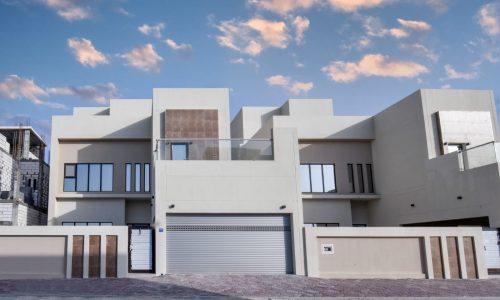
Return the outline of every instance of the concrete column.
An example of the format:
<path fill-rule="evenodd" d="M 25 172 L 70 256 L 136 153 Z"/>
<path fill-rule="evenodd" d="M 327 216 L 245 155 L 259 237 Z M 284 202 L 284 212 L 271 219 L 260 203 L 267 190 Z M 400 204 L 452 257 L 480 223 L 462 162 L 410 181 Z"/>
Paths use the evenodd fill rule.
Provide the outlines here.
<path fill-rule="evenodd" d="M 441 245 L 442 249 L 441 250 L 442 254 L 443 264 L 445 279 L 451 279 L 450 269 L 449 262 L 449 256 L 447 248 L 447 243 L 446 236 L 440 236 L 441 241 Z"/>
<path fill-rule="evenodd" d="M 84 242 L 83 261 L 83 278 L 88 278 L 89 274 L 89 236 L 90 235 L 86 234 L 84 236 Z"/>
<path fill-rule="evenodd" d="M 424 239 L 425 255 L 427 274 L 427 278 L 430 279 L 434 279 L 433 265 L 432 260 L 432 254 L 431 249 L 430 236 L 425 236 Z"/>
<path fill-rule="evenodd" d="M 22 159 L 28 159 L 30 151 L 29 152 L 30 144 L 30 130 L 24 130 L 23 136 L 23 140 L 22 155 L 21 154 Z"/>
<path fill-rule="evenodd" d="M 106 236 L 105 234 L 101 234 L 100 237 L 101 242 L 100 243 L 100 276 L 101 278 L 105 278 L 106 276 Z"/>
<path fill-rule="evenodd" d="M 461 277 L 462 279 L 466 279 L 468 278 L 466 266 L 465 261 L 465 253 L 464 249 L 463 236 L 457 236 L 458 246 L 459 260 L 459 264 Z"/>
<path fill-rule="evenodd" d="M 73 251 L 72 253 L 73 245 L 73 236 L 72 234 L 68 234 L 66 238 L 67 243 L 66 244 L 66 278 L 68 278 L 68 279 L 72 277 L 72 261 Z"/>

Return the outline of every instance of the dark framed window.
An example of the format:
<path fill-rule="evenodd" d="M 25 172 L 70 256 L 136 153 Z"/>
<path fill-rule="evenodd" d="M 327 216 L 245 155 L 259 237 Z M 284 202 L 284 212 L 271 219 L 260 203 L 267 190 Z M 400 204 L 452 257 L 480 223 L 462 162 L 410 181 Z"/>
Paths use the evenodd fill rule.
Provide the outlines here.
<path fill-rule="evenodd" d="M 132 164 L 130 163 L 126 163 L 125 166 L 125 191 L 127 192 L 131 192 L 132 180 Z"/>
<path fill-rule="evenodd" d="M 113 223 L 111 222 L 62 222 L 62 226 L 113 226 Z"/>
<path fill-rule="evenodd" d="M 113 185 L 113 164 L 105 163 L 107 164 L 93 163 L 84 163 L 80 164 L 64 164 L 64 173 L 63 192 L 111 192 Z"/>
<path fill-rule="evenodd" d="M 135 166 L 135 192 L 140 192 L 141 190 L 141 165 L 140 163 L 136 163 Z"/>
<path fill-rule="evenodd" d="M 367 224 L 352 224 L 352 227 L 367 227 Z"/>
<path fill-rule="evenodd" d="M 338 227 L 341 225 L 338 223 L 307 223 L 303 225 L 305 225 L 309 227 Z"/>
<path fill-rule="evenodd" d="M 76 164 L 65 164 L 64 167 L 64 174 L 63 191 L 66 192 L 75 192 L 76 190 Z"/>
<path fill-rule="evenodd" d="M 355 189 L 354 174 L 353 164 L 347 164 L 348 176 L 348 180 L 350 189 L 350 193 L 355 193 Z"/>
<path fill-rule="evenodd" d="M 172 143 L 171 146 L 171 160 L 188 160 L 188 143 Z"/>
<path fill-rule="evenodd" d="M 370 193 L 374 193 L 374 187 L 373 176 L 372 165 L 370 164 L 366 164 L 367 178 L 368 188 L 368 192 Z"/>
<path fill-rule="evenodd" d="M 146 192 L 150 192 L 150 165 L 149 163 L 145 163 L 144 166 L 144 191 Z"/>
<path fill-rule="evenodd" d="M 363 169 L 363 165 L 361 164 L 357 164 L 357 171 L 358 183 L 359 193 L 365 193 L 364 180 Z"/>
<path fill-rule="evenodd" d="M 301 191 L 305 193 L 333 193 L 337 192 L 336 185 L 335 168 L 335 164 L 300 164 L 301 180 Z"/>

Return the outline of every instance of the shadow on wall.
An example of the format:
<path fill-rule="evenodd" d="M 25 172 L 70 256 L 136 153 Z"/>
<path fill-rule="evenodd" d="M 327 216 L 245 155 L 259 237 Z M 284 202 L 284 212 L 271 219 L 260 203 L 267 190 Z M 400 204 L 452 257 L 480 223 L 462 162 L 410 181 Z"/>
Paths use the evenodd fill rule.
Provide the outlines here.
<path fill-rule="evenodd" d="M 154 296 L 163 298 L 188 299 L 198 298 L 209 299 L 245 299 L 222 293 L 213 292 L 206 290 L 184 286 L 178 284 L 165 282 L 159 282 L 155 280 L 144 280 L 138 279 L 126 278 L 124 279 L 88 280 L 87 279 L 55 280 L 50 281 L 37 279 L 33 280 L 24 280 L 20 281 L 12 280 L 4 280 L 0 281 L 0 289 L 2 292 L 2 296 L 7 296 L 25 297 L 23 296 L 35 297 L 51 295 L 58 297 L 105 297 L 139 299 L 148 298 Z"/>

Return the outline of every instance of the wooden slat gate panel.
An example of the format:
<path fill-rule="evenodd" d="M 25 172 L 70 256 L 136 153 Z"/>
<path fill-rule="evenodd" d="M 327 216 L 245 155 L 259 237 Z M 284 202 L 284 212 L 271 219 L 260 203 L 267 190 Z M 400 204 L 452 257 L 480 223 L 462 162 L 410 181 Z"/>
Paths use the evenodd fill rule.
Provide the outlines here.
<path fill-rule="evenodd" d="M 450 272 L 450 277 L 453 279 L 460 279 L 461 275 L 460 270 L 460 263 L 458 249 L 458 244 L 457 237 L 448 237 L 446 238 L 447 242 L 448 257 Z"/>
<path fill-rule="evenodd" d="M 73 235 L 72 256 L 72 278 L 83 278 L 83 260 L 84 240 L 84 236 L 82 235 L 75 235 L 74 237 Z"/>
<path fill-rule="evenodd" d="M 100 276 L 100 246 L 101 242 L 100 238 L 102 238 L 98 235 L 91 235 L 89 238 L 89 278 L 99 278 Z"/>
<path fill-rule="evenodd" d="M 469 279 L 477 279 L 478 277 L 476 259 L 476 255 L 474 246 L 474 238 L 472 237 L 464 237 L 463 239 L 464 249 L 465 261 L 466 265 L 467 277 Z"/>
<path fill-rule="evenodd" d="M 443 263 L 440 237 L 430 237 L 431 246 L 432 262 L 433 268 L 434 278 L 439 279 L 443 279 L 444 277 Z"/>
<path fill-rule="evenodd" d="M 117 236 L 115 235 L 107 235 L 106 238 L 106 277 L 117 277 Z"/>

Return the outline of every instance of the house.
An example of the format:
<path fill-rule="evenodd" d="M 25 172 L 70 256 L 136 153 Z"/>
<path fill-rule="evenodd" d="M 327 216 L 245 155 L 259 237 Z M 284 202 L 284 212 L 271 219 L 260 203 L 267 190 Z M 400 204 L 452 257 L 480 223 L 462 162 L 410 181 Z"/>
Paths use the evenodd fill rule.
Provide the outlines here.
<path fill-rule="evenodd" d="M 19 126 L 0 126 L 0 225 L 15 225 L 19 226 L 34 225 L 47 225 L 47 215 L 49 180 L 49 166 L 45 159 L 45 149 L 46 145 L 42 137 L 30 126 L 21 125 Z"/>
<path fill-rule="evenodd" d="M 500 227 L 500 157 L 499 130 L 493 94 L 489 91 L 453 90 L 419 90 L 374 116 L 338 116 L 333 113 L 332 99 L 290 99 L 280 107 L 243 107 L 231 122 L 228 89 L 154 89 L 152 99 L 111 100 L 109 107 L 74 108 L 72 116 L 53 116 L 52 126 L 50 190 L 48 218 L 49 225 L 80 226 L 105 226 L 126 225 L 130 227 L 130 271 L 151 271 L 157 274 L 195 272 L 285 273 L 305 274 L 304 227 L 441 226 L 483 225 L 488 240 L 487 262 L 489 269 L 500 269 L 496 228 Z"/>

